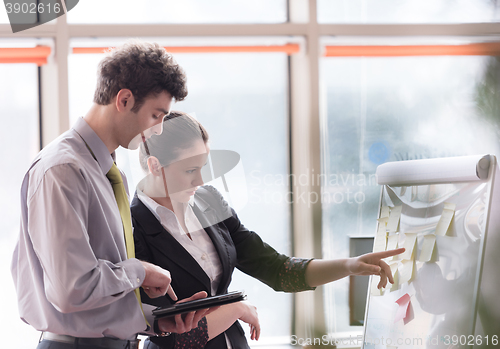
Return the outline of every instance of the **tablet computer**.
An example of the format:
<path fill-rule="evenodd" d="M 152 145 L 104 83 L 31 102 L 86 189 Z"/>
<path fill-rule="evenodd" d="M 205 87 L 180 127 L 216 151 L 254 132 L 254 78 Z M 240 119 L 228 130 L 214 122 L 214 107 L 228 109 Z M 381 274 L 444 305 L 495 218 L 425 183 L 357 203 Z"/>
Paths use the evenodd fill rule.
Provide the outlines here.
<path fill-rule="evenodd" d="M 226 294 L 180 303 L 173 304 L 167 307 L 158 307 L 152 311 L 153 315 L 157 318 L 167 317 L 208 308 L 237 302 L 247 299 L 243 291 L 235 291 Z"/>

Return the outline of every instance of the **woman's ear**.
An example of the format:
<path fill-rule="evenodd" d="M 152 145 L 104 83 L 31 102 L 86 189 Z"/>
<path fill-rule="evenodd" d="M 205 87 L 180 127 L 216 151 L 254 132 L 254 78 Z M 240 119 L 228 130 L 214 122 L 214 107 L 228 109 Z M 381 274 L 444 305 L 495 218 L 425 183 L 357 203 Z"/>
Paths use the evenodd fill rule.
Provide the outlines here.
<path fill-rule="evenodd" d="M 161 174 L 161 167 L 162 167 L 159 161 L 156 157 L 152 156 L 150 156 L 147 161 L 149 172 L 155 176 L 160 176 Z"/>

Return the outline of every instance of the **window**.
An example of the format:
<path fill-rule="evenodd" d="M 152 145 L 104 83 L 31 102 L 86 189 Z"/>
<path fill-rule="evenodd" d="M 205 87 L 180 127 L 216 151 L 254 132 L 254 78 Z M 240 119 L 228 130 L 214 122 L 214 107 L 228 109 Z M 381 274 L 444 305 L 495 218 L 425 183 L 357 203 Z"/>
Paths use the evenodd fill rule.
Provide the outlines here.
<path fill-rule="evenodd" d="M 130 0 L 111 1 L 88 0 L 80 1 L 75 9 L 68 13 L 68 23 L 198 23 L 281 23 L 287 20 L 285 0 L 219 0 L 215 1 L 191 0 L 176 1 L 172 0 L 143 0 L 140 5 L 136 1 Z"/>
<path fill-rule="evenodd" d="M 326 134 L 323 165 L 326 177 L 323 187 L 323 249 L 325 258 L 348 258 L 350 237 L 374 236 L 381 188 L 376 184 L 375 171 L 377 166 L 388 161 L 395 161 L 479 154 L 498 154 L 500 147 L 498 140 L 500 125 L 498 93 L 498 77 L 500 73 L 500 62 L 497 57 L 479 56 L 438 56 L 434 57 L 383 57 L 323 58 L 321 64 L 321 75 L 326 92 Z M 343 332 L 357 330 L 349 325 L 348 278 L 328 285 L 325 289 L 326 314 L 329 332 Z"/>
<path fill-rule="evenodd" d="M 42 38 L 36 44 L 52 47 L 48 63 L 42 70 L 42 107 L 51 111 L 43 114 L 44 145 L 48 143 L 86 113 L 92 102 L 97 64 L 102 57 L 98 54 L 70 54 L 66 65 L 65 54 L 68 47 L 117 45 L 136 35 L 170 46 L 221 45 L 272 45 L 274 40 L 300 42 L 298 52 L 288 57 L 281 53 L 175 53 L 179 63 L 187 69 L 189 93 L 187 100 L 174 107 L 193 114 L 207 126 L 212 138 L 212 149 L 231 149 L 239 152 L 246 180 L 247 202 L 237 209 L 242 221 L 280 251 L 304 257 L 347 258 L 351 236 L 361 240 L 373 236 L 379 191 L 373 175 L 377 164 L 387 161 L 424 157 L 461 155 L 482 152 L 497 153 L 498 121 L 496 59 L 490 51 L 481 56 L 359 57 L 323 57 L 325 43 L 333 40 L 344 45 L 372 45 L 376 42 L 390 46 L 436 43 L 478 42 L 483 39 L 500 41 L 500 27 L 497 1 L 489 0 L 343 0 L 218 0 L 214 1 L 186 0 L 104 1 L 81 0 L 65 17 L 22 33 L 12 34 L 4 7 L 0 5 L 0 39 L 9 47 L 27 46 L 23 40 L 26 35 Z M 273 336 L 273 343 L 290 343 L 289 333 L 305 338 L 314 333 L 324 333 L 322 316 L 326 317 L 328 334 L 361 329 L 349 325 L 348 278 L 316 290 L 296 295 L 278 294 L 236 273 L 233 288 L 244 287 L 259 308 L 264 336 Z M 16 203 L 23 174 L 36 152 L 38 142 L 36 67 L 27 64 L 17 65 L 0 65 L 2 117 L 8 120 L 1 143 L 4 154 L 17 142 L 27 147 L 7 172 L 1 192 Z M 33 330 L 19 321 L 14 305 L 0 319 L 13 336 L 7 346 L 22 339 L 31 349 L 37 338 L 28 338 Z M 4 208 L 14 219 L 7 222 L 9 234 L 1 236 L 5 240 L 4 271 L 9 274 L 10 257 L 19 222 L 18 203 Z M 131 193 L 142 174 L 137 163 L 137 153 L 118 149 L 117 162 L 127 172 Z M 318 188 L 315 184 L 292 186 L 294 204 L 286 181 L 321 172 L 323 199 L 314 201 Z M 13 288 L 4 288 L 5 299 L 14 299 Z M 253 347 L 264 345 L 265 339 L 249 343 Z M 312 194 L 304 204 L 300 194 Z M 322 215 L 321 230 L 318 226 L 319 211 Z M 16 71 L 20 66 L 29 78 Z M 24 133 L 14 132 L 19 125 Z M 293 162 L 292 173 L 287 159 Z"/>
<path fill-rule="evenodd" d="M 0 315 L 0 323 L 3 333 L 9 334 L 9 338 L 15 338 L 16 346 L 21 347 L 33 347 L 38 342 L 39 334 L 32 327 L 22 324 L 19 318 L 14 285 L 10 276 L 10 269 L 12 254 L 19 235 L 20 205 L 19 192 L 24 175 L 28 169 L 31 162 L 39 151 L 38 102 L 38 74 L 36 64 L 0 64 L 0 81 L 9 83 L 0 83 L 0 112 L 2 123 L 0 131 L 1 146 L 0 151 L 2 180 L 0 184 L 0 196 L 5 199 L 0 203 L 0 209 L 2 213 L 2 234 L 0 234 L 0 266 L 1 274 L 6 276 L 7 280 L 2 287 L 1 295 L 4 300 L 10 300 L 3 303 Z"/>
<path fill-rule="evenodd" d="M 8 14 L 7 13 L 4 6 L 0 10 L 0 24 L 8 24 L 9 22 Z"/>
<path fill-rule="evenodd" d="M 465 23 L 494 22 L 500 20 L 497 1 L 481 0 L 380 0 L 376 1 L 362 0 L 318 0 L 318 22 L 323 23 L 437 23 Z"/>
<path fill-rule="evenodd" d="M 185 111 L 196 117 L 209 131 L 211 150 L 232 150 L 240 154 L 246 185 L 234 196 L 227 195 L 221 182 L 215 181 L 208 184 L 216 186 L 236 210 L 244 225 L 257 233 L 268 243 L 280 252 L 289 255 L 291 251 L 290 236 L 290 208 L 287 197 L 289 189 L 284 180 L 289 172 L 288 155 L 288 72 L 287 56 L 283 53 L 230 53 L 184 54 L 180 53 L 174 55 L 178 63 L 185 69 L 188 79 L 189 94 L 185 101 L 174 104 L 172 109 Z M 291 318 L 292 295 L 277 293 L 262 283 L 239 272 L 234 272 L 230 290 L 245 289 L 251 303 L 258 307 L 263 337 L 288 337 L 291 333 L 290 322 L 282 320 Z M 84 114 L 91 104 L 95 83 L 95 72 L 102 55 L 82 55 L 70 56 L 70 94 L 72 121 Z M 117 152 L 117 163 L 127 173 L 131 196 L 135 191 L 135 186 L 144 175 L 138 163 L 138 153 L 119 148 Z M 247 202 L 241 198 L 247 194 Z"/>

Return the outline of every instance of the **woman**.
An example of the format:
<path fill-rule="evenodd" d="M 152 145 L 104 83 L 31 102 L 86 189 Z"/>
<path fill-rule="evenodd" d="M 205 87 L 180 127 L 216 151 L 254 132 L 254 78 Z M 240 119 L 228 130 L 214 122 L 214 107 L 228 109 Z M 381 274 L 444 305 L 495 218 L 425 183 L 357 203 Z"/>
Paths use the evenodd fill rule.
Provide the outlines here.
<path fill-rule="evenodd" d="M 280 254 L 261 240 L 259 236 L 242 225 L 237 216 L 216 189 L 210 186 L 204 186 L 201 174 L 209 153 L 208 133 L 200 123 L 186 113 L 172 112 L 164 123 L 162 135 L 153 136 L 141 146 L 140 157 L 142 167 L 150 173 L 139 184 L 131 207 L 137 258 L 156 264 L 170 271 L 172 279 L 171 285 L 180 300 L 199 291 L 205 291 L 210 295 L 226 293 L 235 267 L 265 283 L 277 291 L 294 292 L 313 289 L 317 286 L 354 274 L 382 276 L 378 287 L 385 287 L 388 278 L 393 283 L 389 266 L 380 259 L 402 253 L 404 249 L 369 254 L 344 260 L 317 260 L 293 258 Z M 243 329 L 236 320 L 240 319 L 250 325 L 252 339 L 259 339 L 260 328 L 255 308 L 243 302 L 223 306 L 201 320 L 197 328 L 185 334 L 175 334 L 165 337 L 152 337 L 144 343 L 146 349 L 183 347 L 198 348 L 248 348 Z M 150 300 L 142 291 L 143 301 L 157 306 L 173 304 L 168 296 Z"/>

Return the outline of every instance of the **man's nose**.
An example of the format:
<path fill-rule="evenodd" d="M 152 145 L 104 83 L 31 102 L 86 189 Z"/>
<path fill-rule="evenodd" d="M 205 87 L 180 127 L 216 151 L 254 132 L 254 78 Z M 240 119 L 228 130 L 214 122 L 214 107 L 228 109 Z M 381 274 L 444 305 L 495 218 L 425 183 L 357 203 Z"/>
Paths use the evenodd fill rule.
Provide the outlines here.
<path fill-rule="evenodd" d="M 153 126 L 152 130 L 154 135 L 155 134 L 158 135 L 162 133 L 163 131 L 163 121 L 160 121 L 159 123 L 154 126 Z"/>

